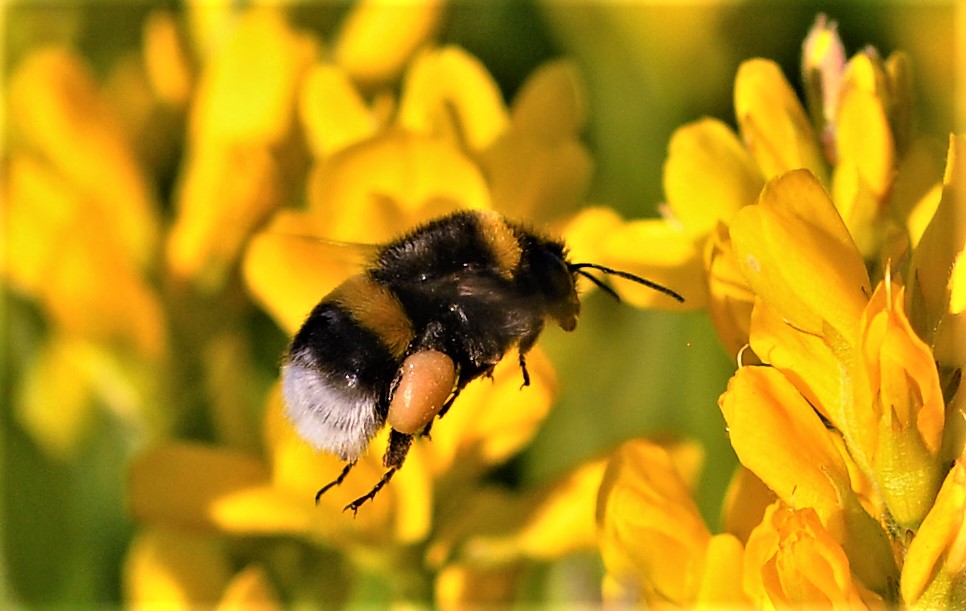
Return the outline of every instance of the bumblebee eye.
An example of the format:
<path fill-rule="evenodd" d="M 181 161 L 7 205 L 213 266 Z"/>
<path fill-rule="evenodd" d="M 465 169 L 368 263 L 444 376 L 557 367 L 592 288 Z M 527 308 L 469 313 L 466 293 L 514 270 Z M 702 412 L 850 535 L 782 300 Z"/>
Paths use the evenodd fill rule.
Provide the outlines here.
<path fill-rule="evenodd" d="M 424 350 L 410 355 L 403 362 L 399 381 L 389 405 L 387 419 L 391 427 L 398 432 L 413 435 L 423 430 L 439 412 L 452 392 L 457 380 L 455 364 L 449 356 L 441 352 L 433 350 Z"/>
<path fill-rule="evenodd" d="M 538 253 L 532 261 L 533 273 L 541 293 L 551 302 L 569 301 L 571 297 L 575 295 L 574 277 L 564 260 L 549 251 L 543 250 Z"/>

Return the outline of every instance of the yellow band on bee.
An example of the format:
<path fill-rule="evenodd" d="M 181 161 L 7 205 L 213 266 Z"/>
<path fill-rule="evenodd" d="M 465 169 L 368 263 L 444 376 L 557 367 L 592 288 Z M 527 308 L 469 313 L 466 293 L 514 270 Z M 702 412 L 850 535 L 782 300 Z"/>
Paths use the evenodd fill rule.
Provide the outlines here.
<path fill-rule="evenodd" d="M 328 296 L 328 300 L 339 304 L 356 321 L 365 328 L 376 334 L 395 358 L 401 360 L 414 336 L 413 326 L 402 305 L 389 289 L 364 275 L 356 275 L 343 282 Z"/>
<path fill-rule="evenodd" d="M 477 212 L 481 235 L 493 254 L 503 276 L 510 279 L 520 263 L 522 255 L 522 250 L 518 240 L 502 215 L 496 212 L 488 210 L 481 210 Z"/>

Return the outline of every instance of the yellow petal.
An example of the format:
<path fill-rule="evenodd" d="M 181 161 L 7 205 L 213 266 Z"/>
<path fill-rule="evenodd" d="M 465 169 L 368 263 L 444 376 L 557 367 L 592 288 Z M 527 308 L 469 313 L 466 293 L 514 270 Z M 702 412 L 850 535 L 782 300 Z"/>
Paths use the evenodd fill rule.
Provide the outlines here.
<path fill-rule="evenodd" d="M 259 611 L 282 610 L 282 605 L 264 570 L 255 564 L 246 568 L 233 577 L 227 586 L 215 609 L 219 611 Z"/>
<path fill-rule="evenodd" d="M 508 564 L 527 558 L 548 561 L 579 551 L 595 548 L 597 540 L 597 528 L 593 518 L 606 461 L 598 460 L 584 464 L 551 485 L 512 498 L 507 495 L 482 495 L 472 508 L 458 512 L 459 518 L 447 521 L 448 528 L 437 536 L 430 556 L 441 559 L 451 554 L 458 555 L 459 560 L 483 566 Z"/>
<path fill-rule="evenodd" d="M 312 211 L 326 219 L 326 231 L 321 237 L 328 239 L 368 244 L 385 242 L 421 223 L 447 212 L 463 208 L 490 208 L 488 188 L 479 168 L 450 143 L 438 139 L 396 131 L 342 151 L 317 165 L 310 179 L 308 197 Z"/>
<path fill-rule="evenodd" d="M 678 128 L 672 136 L 668 148 L 668 157 L 664 166 L 663 178 L 664 192 L 675 219 L 682 224 L 687 234 L 695 239 L 708 234 L 720 222 L 727 224 L 738 209 L 755 202 L 764 183 L 761 174 L 752 157 L 735 135 L 724 123 L 714 119 L 706 119 Z"/>
<path fill-rule="evenodd" d="M 47 279 L 45 300 L 48 312 L 66 328 L 94 339 L 105 340 L 119 339 L 135 348 L 145 357 L 156 358 L 162 354 L 166 343 L 165 326 L 160 304 L 154 291 L 132 266 L 132 262 L 118 255 L 119 245 L 106 237 L 98 234 L 99 218 L 87 217 L 60 243 L 59 264 L 53 268 Z"/>
<path fill-rule="evenodd" d="M 277 163 L 268 150 L 260 147 L 229 148 L 213 145 L 197 146 L 189 155 L 177 198 L 177 217 L 168 237 L 166 253 L 169 266 L 179 278 L 193 280 L 203 287 L 212 290 L 220 285 L 248 233 L 281 199 L 282 184 Z"/>
<path fill-rule="evenodd" d="M 228 0 L 189 0 L 186 4 L 186 12 L 185 16 L 191 45 L 201 57 L 208 57 L 216 53 L 230 41 L 238 19 L 238 12 L 235 6 Z"/>
<path fill-rule="evenodd" d="M 769 507 L 760 526 L 752 532 L 745 549 L 744 588 L 756 607 L 775 606 L 821 605 L 841 609 L 867 608 L 851 575 L 849 561 L 841 547 L 823 526 L 817 514 L 809 507 L 794 511 L 779 501 Z"/>
<path fill-rule="evenodd" d="M 729 485 L 723 505 L 722 526 L 725 531 L 734 535 L 741 542 L 747 541 L 749 534 L 760 523 L 766 508 L 776 500 L 775 494 L 750 470 L 743 465 L 739 465 Z"/>
<path fill-rule="evenodd" d="M 919 138 L 913 142 L 899 163 L 888 206 L 905 225 L 908 233 L 912 248 L 916 247 L 925 229 L 933 217 L 940 201 L 942 190 L 941 178 L 944 161 L 944 151 L 933 139 Z"/>
<path fill-rule="evenodd" d="M 674 290 L 686 298 L 683 304 L 665 294 L 632 282 L 616 279 L 611 283 L 622 299 L 635 306 L 671 310 L 688 310 L 702 308 L 707 302 L 707 290 L 700 258 L 688 236 L 667 222 L 655 219 L 651 220 L 624 221 L 609 209 L 585 209 L 571 220 L 563 232 L 571 251 L 570 259 L 575 262 L 592 262 L 635 274 Z"/>
<path fill-rule="evenodd" d="M 912 256 L 907 307 L 912 325 L 927 344 L 933 346 L 934 358 L 944 366 L 954 368 L 966 365 L 966 342 L 962 341 L 966 328 L 966 315 L 961 308 L 963 286 L 951 272 L 962 269 L 963 264 L 958 262 L 966 248 L 966 177 L 966 137 L 950 136 L 942 196 L 933 218 L 925 230 Z M 958 286 L 958 292 L 955 307 L 952 298 L 952 289 Z"/>
<path fill-rule="evenodd" d="M 709 295 L 708 311 L 719 337 L 728 353 L 736 356 L 749 341 L 750 323 L 755 297 L 740 268 L 727 227 L 720 223 L 712 231 L 705 245 L 704 262 L 707 275 L 707 288 Z"/>
<path fill-rule="evenodd" d="M 460 48 L 451 46 L 424 53 L 415 60 L 407 72 L 398 117 L 399 124 L 406 129 L 420 134 L 453 137 L 463 141 L 472 151 L 481 151 L 488 147 L 509 125 L 509 116 L 498 86 L 481 62 Z"/>
<path fill-rule="evenodd" d="M 347 74 L 334 64 L 316 64 L 307 74 L 301 89 L 299 108 L 301 119 L 305 127 L 305 135 L 314 155 L 320 158 L 347 147 L 372 135 L 378 126 L 375 116 L 371 113 L 362 97 L 352 84 Z"/>
<path fill-rule="evenodd" d="M 576 66 L 568 60 L 559 60 L 544 64 L 528 77 L 520 89 L 512 104 L 511 115 L 514 126 L 550 142 L 577 137 L 585 124 L 587 111 L 582 82 Z"/>
<path fill-rule="evenodd" d="M 601 262 L 609 266 L 638 275 L 675 291 L 684 297 L 685 302 L 681 303 L 660 292 L 633 282 L 615 282 L 615 287 L 622 299 L 638 307 L 658 308 L 668 310 L 689 310 L 701 307 L 707 300 L 706 288 L 695 282 L 700 275 L 700 261 L 694 249 L 684 236 L 666 223 L 656 220 L 629 221 L 618 231 L 608 236 L 603 246 Z"/>
<path fill-rule="evenodd" d="M 696 601 L 696 606 L 731 607 L 746 605 L 750 602 L 743 589 L 742 584 L 743 559 L 744 551 L 742 543 L 730 533 L 712 536 L 708 544 L 705 562 Z"/>
<path fill-rule="evenodd" d="M 700 585 L 701 572 L 710 535 L 697 510 L 688 488 L 678 474 L 668 454 L 663 448 L 646 441 L 632 441 L 623 445 L 612 457 L 601 487 L 597 516 L 600 532 L 601 553 L 608 576 L 626 590 L 638 592 L 650 601 L 665 600 L 679 605 L 693 602 Z"/>
<path fill-rule="evenodd" d="M 158 358 L 166 345 L 165 328 L 159 301 L 121 239 L 110 230 L 113 215 L 105 212 L 74 184 L 61 179 L 48 168 L 29 158 L 17 156 L 11 161 L 7 197 L 3 204 L 5 219 L 15 230 L 8 233 L 8 256 L 3 263 L 3 272 L 14 288 L 40 302 L 49 317 L 64 329 L 96 341 L 117 342 L 126 347 L 134 347 L 142 356 Z"/>
<path fill-rule="evenodd" d="M 97 208 L 102 221 L 97 234 L 118 241 L 121 247 L 121 257 L 139 266 L 145 265 L 153 255 L 159 223 L 156 203 L 116 117 L 111 114 L 99 95 L 95 83 L 86 66 L 66 49 L 49 48 L 28 55 L 10 78 L 9 123 L 24 140 L 26 145 L 40 153 L 83 199 L 85 207 Z"/>
<path fill-rule="evenodd" d="M 32 157 L 16 153 L 9 162 L 5 185 L 7 194 L 2 203 L 3 219 L 8 230 L 4 234 L 6 254 L 0 262 L 5 279 L 13 289 L 36 298 L 42 295 L 51 269 L 57 264 L 62 239 L 73 227 L 76 218 L 85 212 L 84 202 L 69 183 Z"/>
<path fill-rule="evenodd" d="M 511 113 L 511 123 L 483 152 L 481 160 L 488 178 L 496 207 L 516 219 L 556 219 L 576 208 L 583 200 L 591 179 L 592 161 L 586 148 L 579 139 L 579 132 L 585 121 L 585 105 L 581 83 L 573 65 L 565 60 L 544 64 L 526 80 L 514 101 Z"/>
<path fill-rule="evenodd" d="M 541 496 L 539 504 L 528 515 L 525 528 L 517 534 L 517 544 L 527 557 L 545 560 L 560 558 L 568 554 L 595 547 L 597 530 L 594 518 L 594 511 L 606 464 L 602 459 L 583 465 L 552 486 Z"/>
<path fill-rule="evenodd" d="M 832 197 L 861 252 L 871 258 L 880 248 L 883 203 L 888 195 L 896 172 L 895 145 L 882 100 L 873 94 L 852 88 L 843 97 L 836 126 L 837 152 L 838 157 L 832 183 Z"/>
<path fill-rule="evenodd" d="M 140 532 L 134 537 L 124 562 L 123 573 L 124 598 L 126 603 L 135 609 L 156 609 L 160 605 L 173 609 L 188 609 L 212 605 L 217 601 L 230 577 L 230 564 L 217 540 L 208 535 L 187 532 L 171 528 L 152 527 Z"/>
<path fill-rule="evenodd" d="M 483 154 L 480 164 L 486 173 L 495 207 L 517 220 L 556 219 L 575 209 L 582 203 L 591 180 L 592 160 L 585 146 L 577 138 L 549 140 L 530 131 L 514 126 L 505 131 Z"/>
<path fill-rule="evenodd" d="M 863 316 L 861 343 L 861 365 L 868 388 L 859 397 L 869 399 L 869 404 L 859 403 L 855 409 L 869 411 L 877 418 L 876 426 L 864 439 L 873 445 L 862 448 L 863 454 L 873 457 L 872 466 L 884 500 L 889 508 L 893 519 L 901 526 L 914 529 L 926 513 L 940 485 L 939 451 L 943 436 L 945 404 L 932 352 L 916 335 L 902 309 L 903 293 L 902 287 L 891 284 L 887 277 L 876 289 Z"/>
<path fill-rule="evenodd" d="M 444 3 L 438 0 L 423 0 L 419 2 L 374 0 L 365 0 L 352 8 L 342 25 L 334 44 L 334 55 L 336 63 L 343 67 L 352 79 L 366 86 L 376 86 L 395 79 L 419 48 L 427 43 L 437 30 L 443 15 Z"/>
<path fill-rule="evenodd" d="M 842 99 L 836 128 L 838 163 L 853 166 L 858 175 L 863 186 L 871 190 L 872 194 L 881 202 L 891 185 L 895 170 L 896 157 L 895 152 L 895 145 L 882 100 L 873 94 L 859 90 L 850 90 Z M 843 217 L 849 217 L 843 210 Z"/>
<path fill-rule="evenodd" d="M 883 595 L 887 594 L 890 580 L 895 579 L 896 570 L 890 545 L 879 523 L 864 510 L 852 491 L 848 468 L 834 440 L 837 433 L 829 431 L 814 410 L 780 372 L 769 367 L 742 367 L 733 377 L 719 403 L 728 425 L 732 444 L 742 464 L 754 473 L 787 505 L 813 509 L 822 521 L 823 527 L 833 534 L 847 553 L 854 572 L 862 577 L 865 586 Z"/>
<path fill-rule="evenodd" d="M 745 207 L 737 213 L 730 227 L 731 238 L 742 270 L 754 291 L 798 330 L 822 336 L 827 323 L 850 343 L 854 343 L 857 322 L 871 289 L 863 260 L 830 199 L 816 179 L 808 171 L 798 170 L 783 175 L 769 182 L 762 192 L 758 205 Z"/>
<path fill-rule="evenodd" d="M 863 316 L 863 352 L 873 391 L 881 393 L 882 407 L 891 411 L 898 420 L 898 429 L 915 431 L 926 450 L 934 455 L 938 454 L 944 426 L 944 401 L 932 353 L 928 346 L 917 336 L 903 310 L 904 292 L 902 286 L 890 285 L 888 279 L 878 285 Z"/>
<path fill-rule="evenodd" d="M 820 337 L 798 331 L 766 303 L 758 301 L 752 313 L 750 345 L 760 359 L 780 371 L 822 416 L 826 418 L 851 440 L 855 440 L 854 435 L 865 435 L 875 428 L 875 418 L 868 410 L 854 409 L 851 374 L 836 352 Z"/>
<path fill-rule="evenodd" d="M 310 502 L 303 508 L 284 495 L 271 489 L 268 469 L 261 462 L 247 454 L 198 444 L 179 443 L 155 447 L 137 458 L 132 467 L 129 493 L 132 512 L 138 519 L 153 520 L 190 527 L 211 528 L 242 534 L 289 534 L 306 532 L 312 516 Z"/>
<path fill-rule="evenodd" d="M 776 370 L 766 367 L 742 367 L 730 380 L 726 391 L 718 401 L 728 426 L 731 442 L 741 463 L 753 472 L 786 503 L 814 507 L 824 521 L 836 515 L 842 508 L 841 491 L 849 489 L 848 472 L 824 425 L 812 408 L 789 382 Z"/>
<path fill-rule="evenodd" d="M 608 236 L 622 228 L 625 222 L 623 218 L 611 208 L 600 206 L 583 208 L 570 219 L 561 232 L 568 246 L 569 258 L 572 262 L 597 262 L 602 258 L 603 248 L 603 243 Z"/>
<path fill-rule="evenodd" d="M 186 105 L 190 96 L 194 77 L 187 55 L 186 42 L 180 30 L 178 21 L 172 13 L 164 10 L 155 10 L 147 18 L 144 25 L 143 42 L 144 68 L 148 79 L 155 94 L 165 103 L 176 108 L 180 108 Z"/>
<path fill-rule="evenodd" d="M 949 282 L 950 296 L 949 312 L 955 316 L 961 316 L 966 310 L 966 250 L 956 256 Z"/>
<path fill-rule="evenodd" d="M 297 85 L 316 53 L 314 41 L 290 28 L 280 11 L 267 8 L 245 11 L 238 19 L 225 45 L 208 60 L 200 75 L 197 91 L 189 120 L 191 141 L 230 142 L 249 145 L 278 143 L 289 133 L 293 125 Z"/>
<path fill-rule="evenodd" d="M 857 54 L 849 60 L 846 69 L 843 96 L 849 95 L 854 90 L 877 95 L 884 98 L 888 95 L 888 79 L 877 52 L 863 52 Z"/>
<path fill-rule="evenodd" d="M 739 68 L 735 81 L 734 101 L 736 114 L 742 138 L 766 179 L 799 168 L 808 169 L 824 183 L 826 175 L 826 167 L 821 149 L 805 112 L 777 64 L 763 59 L 745 61 Z"/>
<path fill-rule="evenodd" d="M 947 475 L 932 507 L 924 519 L 915 537 L 909 546 L 902 571 L 901 584 L 902 597 L 906 604 L 920 608 L 941 608 L 962 603 L 962 598 L 957 599 L 952 597 L 956 593 L 953 589 L 956 579 L 961 583 L 966 571 L 966 462 L 961 458 L 953 466 Z M 959 595 L 963 594 L 961 584 Z"/>

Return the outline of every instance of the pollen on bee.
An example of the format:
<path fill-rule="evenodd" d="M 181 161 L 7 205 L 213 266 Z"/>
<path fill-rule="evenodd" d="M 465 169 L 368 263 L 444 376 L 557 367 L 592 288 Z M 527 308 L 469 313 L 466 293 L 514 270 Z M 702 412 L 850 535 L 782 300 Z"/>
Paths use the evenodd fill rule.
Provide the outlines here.
<path fill-rule="evenodd" d="M 388 422 L 393 429 L 402 433 L 413 435 L 423 430 L 439 412 L 453 391 L 457 378 L 455 365 L 452 359 L 444 353 L 433 350 L 424 350 L 408 356 L 402 364 L 400 378 L 389 406 L 387 418 Z"/>

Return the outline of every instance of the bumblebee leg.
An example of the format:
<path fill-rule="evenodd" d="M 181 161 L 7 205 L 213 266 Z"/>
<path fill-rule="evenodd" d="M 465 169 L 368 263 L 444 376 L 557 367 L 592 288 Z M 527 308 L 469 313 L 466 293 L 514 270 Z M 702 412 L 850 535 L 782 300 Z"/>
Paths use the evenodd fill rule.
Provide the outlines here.
<path fill-rule="evenodd" d="M 343 510 L 344 511 L 352 510 L 355 517 L 360 507 L 366 502 L 373 499 L 376 495 L 391 479 L 397 469 L 395 467 L 389 469 L 382 477 L 378 483 L 366 494 L 349 503 Z"/>
<path fill-rule="evenodd" d="M 340 485 L 344 480 L 349 472 L 355 465 L 357 461 L 352 461 L 347 463 L 338 477 L 333 481 L 321 488 L 317 493 L 315 497 L 315 502 L 317 506 L 321 496 L 332 487 Z"/>
<path fill-rule="evenodd" d="M 408 434 L 401 433 L 393 429 L 390 432 L 389 443 L 383 459 L 384 466 L 393 469 L 397 469 L 401 467 L 407 455 L 413 440 L 413 436 Z"/>
<path fill-rule="evenodd" d="M 442 407 L 436 417 L 442 417 L 447 412 L 461 392 L 463 386 L 457 385 L 453 390 L 451 395 L 446 401 Z"/>
<path fill-rule="evenodd" d="M 375 498 L 376 494 L 390 481 L 394 474 L 403 464 L 407 455 L 413 439 L 412 435 L 401 433 L 393 429 L 390 433 L 389 444 L 383 459 L 384 464 L 388 469 L 377 484 L 366 494 L 353 501 L 345 507 L 343 511 L 352 510 L 354 515 L 364 503 Z"/>
<path fill-rule="evenodd" d="M 539 324 L 533 329 L 527 335 L 520 339 L 518 346 L 519 356 L 519 364 L 521 368 L 523 377 L 523 382 L 521 389 L 530 385 L 530 377 L 526 365 L 526 353 L 530 351 L 534 346 L 543 328 L 543 324 Z"/>
<path fill-rule="evenodd" d="M 455 401 L 462 389 L 462 386 L 456 386 L 436 416 L 440 418 L 444 416 Z M 431 438 L 430 431 L 435 418 L 428 423 L 420 434 L 423 437 Z"/>
<path fill-rule="evenodd" d="M 521 389 L 530 385 L 530 377 L 528 371 L 526 367 L 526 358 L 524 352 L 521 351 L 519 354 L 519 364 L 521 368 L 523 377 L 523 382 L 521 386 Z"/>

